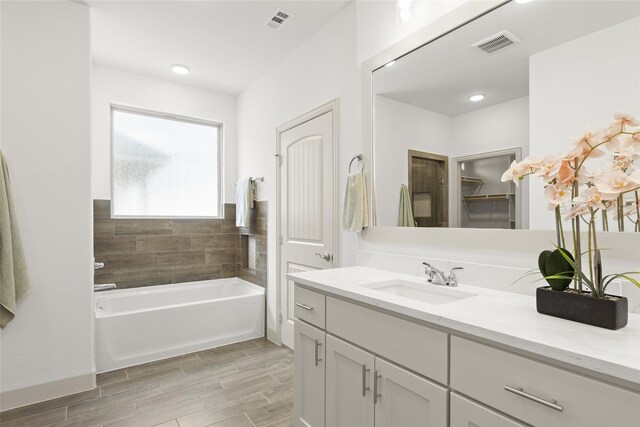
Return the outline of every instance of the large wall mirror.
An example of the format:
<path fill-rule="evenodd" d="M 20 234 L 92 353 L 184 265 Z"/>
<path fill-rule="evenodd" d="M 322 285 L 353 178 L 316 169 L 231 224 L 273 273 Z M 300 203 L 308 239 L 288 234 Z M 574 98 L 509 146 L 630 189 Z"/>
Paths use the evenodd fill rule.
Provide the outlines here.
<path fill-rule="evenodd" d="M 554 218 L 543 198 L 543 182 L 524 180 L 520 185 L 501 181 L 501 176 L 513 161 L 531 155 L 542 156 L 565 152 L 571 148 L 571 140 L 588 130 L 608 126 L 613 112 L 625 112 L 640 116 L 640 1 L 551 1 L 535 0 L 527 3 L 508 2 L 410 52 L 390 58 L 372 73 L 372 154 L 373 225 L 548 230 L 554 228 Z"/>

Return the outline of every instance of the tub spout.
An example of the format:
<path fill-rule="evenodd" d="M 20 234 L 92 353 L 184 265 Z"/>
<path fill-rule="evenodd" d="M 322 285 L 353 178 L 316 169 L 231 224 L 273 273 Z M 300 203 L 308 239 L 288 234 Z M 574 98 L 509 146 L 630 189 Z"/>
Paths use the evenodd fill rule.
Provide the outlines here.
<path fill-rule="evenodd" d="M 94 288 L 94 292 L 98 292 L 103 291 L 115 289 L 117 288 L 117 285 L 115 284 L 96 284 L 98 285 L 94 285 L 93 290 Z"/>

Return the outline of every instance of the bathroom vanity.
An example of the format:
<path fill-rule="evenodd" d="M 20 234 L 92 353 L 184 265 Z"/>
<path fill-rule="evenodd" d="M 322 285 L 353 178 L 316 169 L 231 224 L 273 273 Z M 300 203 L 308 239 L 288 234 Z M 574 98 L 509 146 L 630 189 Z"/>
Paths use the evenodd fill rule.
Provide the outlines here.
<path fill-rule="evenodd" d="M 295 425 L 302 426 L 458 426 L 500 427 L 505 426 L 637 426 L 640 419 L 640 315 L 630 314 L 628 326 L 618 331 L 606 330 L 537 314 L 534 297 L 463 285 L 453 288 L 430 284 L 423 278 L 361 267 L 336 269 L 290 274 L 289 279 L 295 282 L 295 400 Z"/>

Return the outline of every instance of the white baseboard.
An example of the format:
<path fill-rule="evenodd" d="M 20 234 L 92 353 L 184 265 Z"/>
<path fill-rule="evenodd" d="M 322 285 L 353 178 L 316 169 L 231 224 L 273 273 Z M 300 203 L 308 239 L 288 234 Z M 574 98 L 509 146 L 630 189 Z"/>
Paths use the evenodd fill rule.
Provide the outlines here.
<path fill-rule="evenodd" d="M 51 382 L 3 392 L 0 392 L 0 411 L 3 411 L 20 407 L 80 392 L 90 390 L 96 387 L 96 376 L 94 372 Z"/>
<path fill-rule="evenodd" d="M 276 344 L 281 345 L 280 338 L 276 330 L 271 328 L 267 328 L 267 339 L 275 343 Z"/>

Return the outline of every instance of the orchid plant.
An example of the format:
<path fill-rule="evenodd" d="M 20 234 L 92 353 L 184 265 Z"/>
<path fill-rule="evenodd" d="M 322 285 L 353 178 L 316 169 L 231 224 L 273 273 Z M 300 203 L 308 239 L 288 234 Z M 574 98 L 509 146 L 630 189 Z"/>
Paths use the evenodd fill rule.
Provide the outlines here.
<path fill-rule="evenodd" d="M 612 122 L 607 128 L 587 132 L 573 142 L 573 146 L 567 153 L 542 157 L 530 156 L 519 162 L 514 161 L 502 177 L 502 182 L 513 181 L 516 185 L 528 175 L 540 177 L 545 183 L 544 195 L 549 209 L 554 211 L 557 237 L 557 249 L 573 271 L 560 272 L 546 279 L 573 279 L 577 291 L 582 292 L 583 282 L 590 290 L 593 297 L 604 298 L 607 286 L 616 278 L 623 278 L 640 287 L 640 282 L 629 276 L 640 272 L 629 272 L 602 276 L 597 235 L 597 223 L 601 222 L 601 227 L 605 232 L 610 230 L 609 215 L 615 223 L 619 231 L 624 231 L 625 221 L 631 223 L 635 232 L 640 232 L 640 167 L 635 164 L 640 158 L 640 120 L 627 114 L 615 113 Z M 573 257 L 564 249 L 566 245 L 563 219 L 571 222 L 573 245 Z M 587 228 L 587 250 L 582 253 L 581 228 L 584 224 Z M 601 158 L 598 169 L 588 169 L 596 158 Z M 588 269 L 582 267 L 582 257 L 586 253 L 588 261 Z"/>

